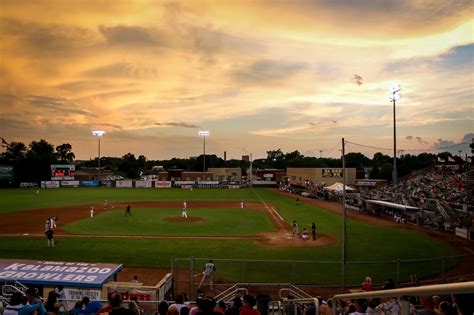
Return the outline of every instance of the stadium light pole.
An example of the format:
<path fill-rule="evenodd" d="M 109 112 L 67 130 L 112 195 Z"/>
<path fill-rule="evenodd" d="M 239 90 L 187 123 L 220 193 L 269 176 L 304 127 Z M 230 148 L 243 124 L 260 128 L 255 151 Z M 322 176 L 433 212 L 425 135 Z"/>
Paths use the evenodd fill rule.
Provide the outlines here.
<path fill-rule="evenodd" d="M 394 152 L 393 173 L 392 178 L 393 176 L 393 183 L 395 186 L 397 179 L 397 167 L 396 160 L 397 156 L 396 151 L 396 101 L 400 99 L 402 97 L 401 96 L 400 92 L 401 88 L 399 84 L 393 84 L 391 90 L 391 97 L 390 99 L 393 103 L 393 130 Z"/>
<path fill-rule="evenodd" d="M 98 137 L 98 179 L 100 182 L 100 160 L 101 156 L 100 145 L 100 139 L 106 132 L 102 130 L 94 130 L 93 132 L 92 130 L 92 135 Z"/>
<path fill-rule="evenodd" d="M 202 130 L 204 131 L 199 131 L 199 136 L 202 136 L 203 138 L 203 150 L 204 154 L 203 161 L 203 176 L 205 177 L 205 169 L 206 171 L 205 162 L 206 153 L 205 146 L 205 141 L 206 137 L 210 135 L 210 132 L 206 130 Z M 205 180 L 205 178 L 203 179 Z"/>

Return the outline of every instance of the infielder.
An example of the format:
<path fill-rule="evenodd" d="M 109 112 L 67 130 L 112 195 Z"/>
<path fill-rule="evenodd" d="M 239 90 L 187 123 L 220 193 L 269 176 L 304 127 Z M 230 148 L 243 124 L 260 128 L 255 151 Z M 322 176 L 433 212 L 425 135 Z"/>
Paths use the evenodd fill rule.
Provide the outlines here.
<path fill-rule="evenodd" d="M 187 213 L 187 209 L 185 208 L 182 209 L 181 217 L 187 219 L 188 217 Z"/>
<path fill-rule="evenodd" d="M 104 200 L 103 204 L 103 208 L 106 209 L 107 209 L 108 204 L 107 200 Z"/>
<path fill-rule="evenodd" d="M 243 199 L 241 199 L 240 204 L 240 208 L 243 209 L 244 207 L 244 203 Z"/>
<path fill-rule="evenodd" d="M 91 220 L 94 216 L 94 208 L 93 204 L 90 208 L 90 218 Z"/>
<path fill-rule="evenodd" d="M 299 228 L 298 223 L 295 219 L 292 224 L 293 229 L 292 233 L 293 231 L 293 235 L 299 235 Z"/>
<path fill-rule="evenodd" d="M 210 288 L 212 291 L 213 287 L 213 274 L 216 270 L 216 269 L 215 265 L 212 260 L 209 260 L 205 265 L 203 269 L 203 275 L 198 287 L 200 289 L 206 279 L 209 279 L 210 284 Z"/>
<path fill-rule="evenodd" d="M 50 228 L 53 229 L 57 228 L 57 224 L 56 223 L 58 219 L 58 218 L 59 217 L 55 216 L 49 219 L 50 223 Z"/>
<path fill-rule="evenodd" d="M 187 209 L 187 203 L 185 199 L 183 202 L 183 209 Z"/>

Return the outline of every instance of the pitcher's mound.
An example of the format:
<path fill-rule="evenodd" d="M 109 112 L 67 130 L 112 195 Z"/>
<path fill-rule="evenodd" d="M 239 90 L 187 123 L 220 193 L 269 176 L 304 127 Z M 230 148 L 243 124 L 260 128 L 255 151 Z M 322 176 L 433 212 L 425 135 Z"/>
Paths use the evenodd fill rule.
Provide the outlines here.
<path fill-rule="evenodd" d="M 163 218 L 164 221 L 169 222 L 197 222 L 205 220 L 202 217 L 192 216 L 187 217 L 189 218 L 184 218 L 176 216 L 171 216 L 173 217 L 167 217 Z"/>

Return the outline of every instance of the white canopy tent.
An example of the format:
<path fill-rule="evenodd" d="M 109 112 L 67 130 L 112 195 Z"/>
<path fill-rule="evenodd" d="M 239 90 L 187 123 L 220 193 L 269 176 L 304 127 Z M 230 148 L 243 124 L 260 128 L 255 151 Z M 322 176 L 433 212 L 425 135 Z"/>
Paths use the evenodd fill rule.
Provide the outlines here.
<path fill-rule="evenodd" d="M 342 192 L 344 188 L 344 185 L 341 183 L 337 182 L 332 185 L 324 188 L 324 189 L 337 192 Z M 345 187 L 346 191 L 351 192 L 353 192 L 357 190 L 346 185 Z"/>

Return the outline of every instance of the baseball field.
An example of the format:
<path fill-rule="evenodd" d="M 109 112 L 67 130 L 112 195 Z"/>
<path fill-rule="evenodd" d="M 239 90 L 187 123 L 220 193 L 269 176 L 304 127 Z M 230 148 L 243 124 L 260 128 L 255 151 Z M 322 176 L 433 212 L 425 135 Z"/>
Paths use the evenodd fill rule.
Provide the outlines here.
<path fill-rule="evenodd" d="M 210 258 L 217 260 L 218 277 L 225 281 L 270 282 L 291 282 L 305 284 L 334 284 L 340 281 L 341 238 L 342 222 L 338 204 L 303 198 L 300 206 L 295 203 L 295 197 L 270 189 L 176 189 L 73 188 L 42 190 L 37 193 L 35 189 L 0 189 L 0 258 L 9 258 L 121 263 L 130 268 L 170 268 L 170 257 L 197 257 L 200 264 Z M 400 281 L 407 280 L 414 272 L 421 278 L 440 273 L 440 257 L 463 254 L 461 247 L 415 228 L 407 228 L 383 219 L 352 213 L 347 220 L 347 282 L 356 284 L 369 274 L 377 283 L 396 276 L 396 268 L 399 268 Z M 44 221 L 53 216 L 58 216 L 58 227 L 55 232 L 56 248 L 48 248 L 44 235 Z M 291 223 L 297 219 L 301 231 L 305 226 L 310 231 L 312 221 L 317 225 L 317 239 L 305 241 L 292 234 Z M 462 259 L 452 258 L 444 261 L 446 271 L 456 266 Z M 188 219 L 181 219 L 181 210 L 184 199 L 188 207 Z M 124 216 L 126 205 L 131 205 L 132 216 Z M 90 205 L 95 207 L 94 217 L 90 218 Z M 245 201 L 245 208 L 240 210 L 240 199 Z M 397 259 L 403 260 L 397 267 Z M 245 275 L 241 270 L 245 263 Z M 425 261 L 404 261 L 420 259 Z M 102 206 L 107 199 L 107 207 Z"/>

